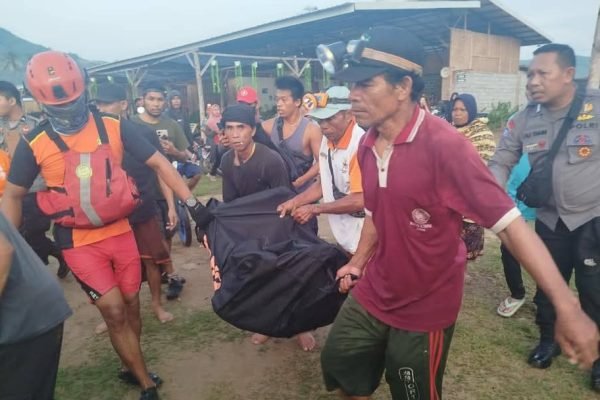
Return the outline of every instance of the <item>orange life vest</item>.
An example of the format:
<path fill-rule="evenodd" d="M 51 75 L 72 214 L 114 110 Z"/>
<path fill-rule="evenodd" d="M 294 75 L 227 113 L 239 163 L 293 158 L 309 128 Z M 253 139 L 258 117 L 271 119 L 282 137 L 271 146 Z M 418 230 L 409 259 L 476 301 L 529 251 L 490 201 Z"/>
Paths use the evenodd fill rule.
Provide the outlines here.
<path fill-rule="evenodd" d="M 49 187 L 48 190 L 37 192 L 37 203 L 42 212 L 62 226 L 84 229 L 98 228 L 126 217 L 134 210 L 139 203 L 139 194 L 134 182 L 114 160 L 105 126 L 100 116 L 96 113 L 92 113 L 98 130 L 100 143 L 94 152 L 82 153 L 71 150 L 55 131 L 51 128 L 49 122 L 45 130 L 49 137 L 62 152 L 65 163 L 64 187 Z"/>

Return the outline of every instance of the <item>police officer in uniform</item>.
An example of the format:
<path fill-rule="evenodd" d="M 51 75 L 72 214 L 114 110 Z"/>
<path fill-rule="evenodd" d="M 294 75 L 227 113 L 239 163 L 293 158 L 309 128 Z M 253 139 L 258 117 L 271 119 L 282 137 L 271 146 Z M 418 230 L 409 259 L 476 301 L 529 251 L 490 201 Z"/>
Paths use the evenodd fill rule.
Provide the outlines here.
<path fill-rule="evenodd" d="M 5 81 L 0 81 L 0 148 L 12 154 L 21 135 L 26 134 L 30 131 L 37 125 L 39 121 L 33 117 L 24 115 L 22 108 L 21 97 L 19 91 L 12 83 Z"/>
<path fill-rule="evenodd" d="M 574 271 L 581 307 L 596 323 L 600 324 L 600 266 L 584 263 L 577 251 L 578 240 L 585 225 L 600 215 L 600 181 L 597 174 L 600 164 L 600 90 L 587 90 L 579 113 L 568 132 L 553 162 L 552 195 L 546 205 L 538 209 L 535 225 L 537 233 L 548 248 L 565 280 L 569 281 Z M 574 83 L 575 57 L 571 47 L 561 44 L 548 44 L 537 49 L 528 70 L 527 90 L 531 103 L 510 120 L 489 167 L 501 185 L 505 185 L 512 168 L 518 161 L 522 153 L 527 154 L 533 169 L 543 168 L 544 162 L 535 163 L 545 156 L 552 146 L 576 96 L 576 87 Z M 547 296 L 538 289 L 534 299 L 537 309 L 536 322 L 540 330 L 540 341 L 528 358 L 529 364 L 537 368 L 547 368 L 561 351 L 554 338 L 555 311 Z M 600 392 L 600 360 L 594 364 L 592 372 L 592 388 Z"/>

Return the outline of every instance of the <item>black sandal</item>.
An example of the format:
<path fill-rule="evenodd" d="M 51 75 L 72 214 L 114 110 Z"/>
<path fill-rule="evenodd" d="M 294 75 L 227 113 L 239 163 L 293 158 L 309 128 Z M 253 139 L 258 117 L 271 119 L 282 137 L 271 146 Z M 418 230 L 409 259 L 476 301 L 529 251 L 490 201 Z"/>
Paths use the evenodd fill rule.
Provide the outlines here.
<path fill-rule="evenodd" d="M 118 375 L 118 378 L 125 383 L 131 385 L 139 386 L 139 381 L 131 371 L 127 370 L 121 370 Z M 153 382 L 158 388 L 164 381 L 156 374 L 152 372 L 149 372 L 148 375 Z"/>

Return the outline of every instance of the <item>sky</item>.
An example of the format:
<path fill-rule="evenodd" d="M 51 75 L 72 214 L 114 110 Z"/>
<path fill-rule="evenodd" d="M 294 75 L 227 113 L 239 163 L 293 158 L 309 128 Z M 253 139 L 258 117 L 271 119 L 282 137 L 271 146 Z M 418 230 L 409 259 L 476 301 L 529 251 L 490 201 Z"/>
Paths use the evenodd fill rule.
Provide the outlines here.
<path fill-rule="evenodd" d="M 344 3 L 344 0 L 148 0 L 3 0 L 0 15 L 0 26 L 29 41 L 55 49 L 75 53 L 90 60 L 115 61 L 194 42 L 261 24 L 301 14 L 305 8 L 317 6 L 321 9 Z M 553 41 L 570 44 L 578 55 L 590 55 L 600 0 L 493 0 L 498 4 L 539 30 Z M 529 58 L 532 48 L 522 48 L 522 58 Z"/>

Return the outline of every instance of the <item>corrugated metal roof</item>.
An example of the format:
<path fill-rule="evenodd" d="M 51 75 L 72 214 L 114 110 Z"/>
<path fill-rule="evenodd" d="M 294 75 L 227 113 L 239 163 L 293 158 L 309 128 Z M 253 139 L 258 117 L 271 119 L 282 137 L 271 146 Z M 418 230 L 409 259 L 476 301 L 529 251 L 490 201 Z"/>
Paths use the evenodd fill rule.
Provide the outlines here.
<path fill-rule="evenodd" d="M 154 53 L 89 68 L 89 73 L 111 73 L 153 64 L 169 58 L 180 63 L 186 59 L 176 60 L 177 56 L 189 52 L 196 51 L 279 57 L 299 56 L 304 57 L 314 57 L 315 46 L 320 43 L 329 43 L 339 40 L 348 40 L 357 37 L 369 27 L 376 25 L 394 25 L 401 26 L 412 31 L 422 39 L 427 49 L 433 51 L 447 46 L 449 39 L 449 27 L 464 27 L 466 18 L 466 29 L 517 38 L 524 45 L 540 44 L 549 42 L 548 38 L 523 20 L 516 17 L 495 0 L 467 1 L 403 1 L 353 2 L 288 18 L 254 27 Z"/>

